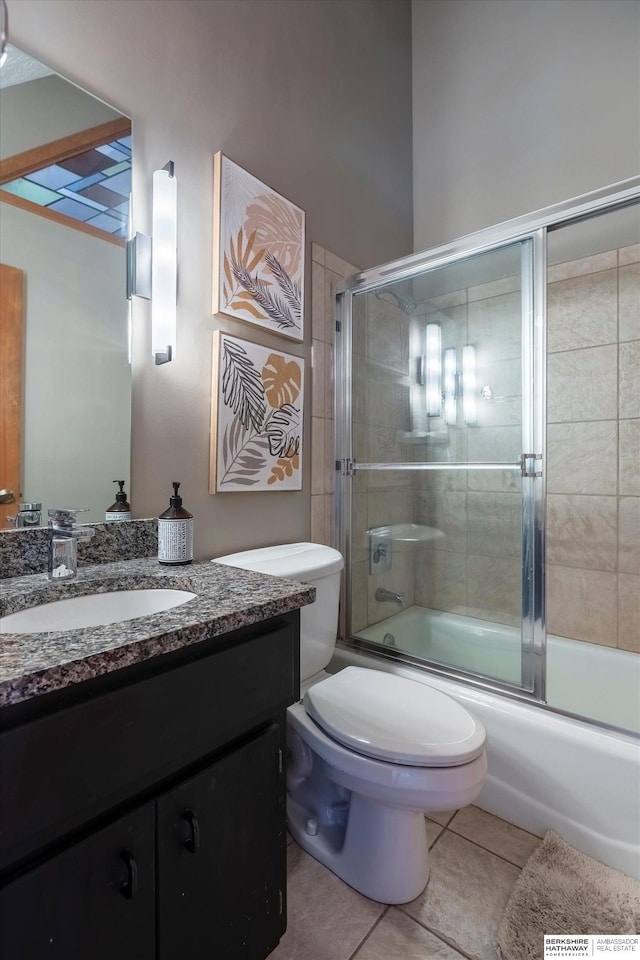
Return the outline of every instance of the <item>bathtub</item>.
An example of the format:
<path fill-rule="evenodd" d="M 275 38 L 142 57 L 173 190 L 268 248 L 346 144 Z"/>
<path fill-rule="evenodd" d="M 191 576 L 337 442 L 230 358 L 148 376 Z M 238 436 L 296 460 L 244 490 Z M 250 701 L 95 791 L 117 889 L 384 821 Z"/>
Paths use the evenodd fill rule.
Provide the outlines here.
<path fill-rule="evenodd" d="M 556 711 L 596 715 L 606 723 L 629 728 L 637 718 L 640 684 L 637 655 L 553 637 L 548 638 L 548 686 L 554 707 L 529 703 L 467 685 L 394 661 L 363 653 L 349 647 L 338 647 L 328 670 L 334 671 L 351 664 L 386 670 L 437 687 L 459 701 L 485 724 L 488 740 L 488 779 L 476 803 L 480 807 L 541 837 L 549 827 L 578 849 L 640 880 L 640 739 L 634 733 L 609 729 Z M 410 645 L 428 634 L 433 642 L 431 654 L 435 659 L 447 637 L 448 654 L 468 652 L 471 643 L 476 654 L 483 640 L 483 668 L 487 666 L 487 656 L 502 657 L 501 664 L 519 674 L 519 633 L 511 628 L 413 607 L 360 633 L 364 637 L 381 642 L 391 633 L 397 646 L 417 655 L 420 651 Z M 480 664 L 466 663 L 472 669 L 480 669 Z"/>

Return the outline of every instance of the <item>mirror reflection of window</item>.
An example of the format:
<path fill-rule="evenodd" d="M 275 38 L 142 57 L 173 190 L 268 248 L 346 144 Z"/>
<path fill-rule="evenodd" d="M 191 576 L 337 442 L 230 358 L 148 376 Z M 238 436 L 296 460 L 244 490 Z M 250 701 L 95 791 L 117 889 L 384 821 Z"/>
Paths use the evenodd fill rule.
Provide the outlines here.
<path fill-rule="evenodd" d="M 130 486 L 130 383 L 128 306 L 125 295 L 125 250 L 132 157 L 130 120 L 12 46 L 0 76 L 0 243 L 3 265 L 19 272 L 17 284 L 23 319 L 16 320 L 16 298 L 0 297 L 0 338 L 11 325 L 16 349 L 0 351 L 0 429 L 18 454 L 1 458 L 0 488 L 14 490 L 16 503 L 4 505 L 6 516 L 16 515 L 19 501 L 42 501 L 44 517 L 49 506 L 89 507 L 84 519 L 99 522 L 112 499 L 111 480 L 118 476 Z"/>

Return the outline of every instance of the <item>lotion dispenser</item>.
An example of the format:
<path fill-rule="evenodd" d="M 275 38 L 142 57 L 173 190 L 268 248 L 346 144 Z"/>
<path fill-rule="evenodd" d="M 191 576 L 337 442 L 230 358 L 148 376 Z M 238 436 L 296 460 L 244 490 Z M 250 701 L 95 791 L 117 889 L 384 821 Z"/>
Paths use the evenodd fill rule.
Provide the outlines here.
<path fill-rule="evenodd" d="M 119 491 L 116 495 L 115 502 L 105 511 L 105 522 L 131 520 L 131 509 L 124 489 L 125 480 L 114 480 L 113 482 L 119 484 Z"/>
<path fill-rule="evenodd" d="M 170 507 L 160 515 L 158 521 L 158 559 L 160 563 L 171 564 L 187 564 L 193 561 L 193 515 L 182 507 L 182 499 L 178 493 L 180 482 L 173 482 L 174 494 L 170 499 Z"/>

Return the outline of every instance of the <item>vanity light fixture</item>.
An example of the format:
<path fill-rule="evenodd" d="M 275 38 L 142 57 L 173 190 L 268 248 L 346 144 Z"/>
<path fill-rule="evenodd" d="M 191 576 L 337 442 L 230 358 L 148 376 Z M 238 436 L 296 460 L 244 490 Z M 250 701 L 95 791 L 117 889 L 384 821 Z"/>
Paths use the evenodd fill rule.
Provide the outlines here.
<path fill-rule="evenodd" d="M 470 345 L 464 345 L 462 352 L 462 384 L 463 412 L 464 422 L 468 425 L 475 425 L 477 422 L 476 399 L 476 351 L 474 346 Z"/>
<path fill-rule="evenodd" d="M 157 365 L 171 361 L 175 357 L 177 286 L 177 182 L 174 172 L 174 165 L 171 160 L 166 166 L 153 174 L 153 194 L 152 237 L 136 232 L 127 242 L 127 299 L 134 295 L 151 300 L 152 330 L 152 352 Z"/>
<path fill-rule="evenodd" d="M 6 60 L 8 52 L 8 10 L 5 0 L 0 0 L 0 69 Z"/>
<path fill-rule="evenodd" d="M 449 347 L 444 350 L 444 415 L 445 423 L 449 425 L 455 425 L 457 418 L 457 392 L 456 388 L 457 374 L 457 356 L 455 348 Z"/>
<path fill-rule="evenodd" d="M 441 415 L 442 401 L 442 370 L 441 329 L 439 324 L 427 324 L 426 329 L 426 388 L 427 416 L 436 417 Z"/>

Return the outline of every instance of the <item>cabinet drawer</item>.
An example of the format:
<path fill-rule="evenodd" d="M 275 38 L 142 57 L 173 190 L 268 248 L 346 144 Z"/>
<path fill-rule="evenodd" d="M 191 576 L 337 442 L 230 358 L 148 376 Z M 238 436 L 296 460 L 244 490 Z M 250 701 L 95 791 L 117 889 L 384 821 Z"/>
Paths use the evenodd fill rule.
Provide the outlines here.
<path fill-rule="evenodd" d="M 10 730 L 0 734 L 0 767 L 4 787 L 0 792 L 0 872 L 101 814 L 174 777 L 178 772 L 254 728 L 298 697 L 298 633 L 295 619 L 273 621 L 271 630 L 218 651 Z M 162 657 L 157 659 L 156 670 L 161 668 Z"/>

